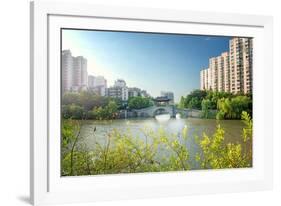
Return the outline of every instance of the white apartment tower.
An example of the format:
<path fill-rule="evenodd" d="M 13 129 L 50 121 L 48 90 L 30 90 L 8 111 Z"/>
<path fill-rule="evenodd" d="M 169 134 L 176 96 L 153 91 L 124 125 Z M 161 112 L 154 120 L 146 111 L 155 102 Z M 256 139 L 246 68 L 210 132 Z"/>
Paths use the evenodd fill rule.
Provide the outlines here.
<path fill-rule="evenodd" d="M 200 75 L 200 86 L 201 90 L 206 90 L 221 91 L 235 93 L 248 93 L 252 92 L 252 51 L 253 47 L 251 38 L 246 38 L 234 37 L 229 42 L 229 52 L 223 52 L 219 57 L 213 57 L 209 59 L 209 68 L 201 70 Z"/>
<path fill-rule="evenodd" d="M 204 69 L 200 71 L 200 88 L 201 90 L 205 90 L 206 89 L 205 86 L 206 85 L 205 82 L 205 71 L 207 70 Z"/>
<path fill-rule="evenodd" d="M 62 86 L 63 92 L 68 91 L 77 91 L 83 89 L 87 89 L 88 83 L 87 63 L 87 59 L 81 56 L 73 57 L 70 50 L 63 50 L 62 53 Z"/>
<path fill-rule="evenodd" d="M 218 90 L 218 65 L 217 58 L 215 57 L 213 57 L 209 59 L 209 66 L 211 81 L 209 82 L 210 84 L 210 89 L 214 90 L 214 91 Z"/>
<path fill-rule="evenodd" d="M 211 88 L 212 82 L 212 78 L 211 78 L 212 76 L 210 68 L 207 68 L 200 71 L 200 89 L 203 90 L 210 90 Z"/>
<path fill-rule="evenodd" d="M 217 58 L 217 68 L 218 84 L 217 91 L 223 91 L 227 92 L 231 91 L 229 89 L 229 57 L 228 52 L 224 52 L 219 56 Z"/>
<path fill-rule="evenodd" d="M 222 88 L 224 88 L 220 91 L 230 92 L 230 69 L 229 56 L 229 52 L 225 52 L 221 54 L 221 58 L 222 60 L 221 65 L 223 73 L 222 75 L 223 77 L 222 84 L 223 84 Z"/>
<path fill-rule="evenodd" d="M 211 90 L 212 82 L 213 78 L 212 80 L 212 73 L 210 68 L 208 68 L 206 72 L 207 78 L 206 84 L 207 86 L 206 85 L 207 90 Z"/>
<path fill-rule="evenodd" d="M 230 50 L 230 91 L 233 93 L 240 93 L 238 92 L 248 93 L 252 92 L 252 51 L 253 47 L 251 38 L 243 38 L 238 37 L 231 39 L 229 44 Z"/>
<path fill-rule="evenodd" d="M 78 57 L 73 57 L 73 80 L 72 89 L 74 90 L 78 90 L 87 87 L 88 83 L 87 65 L 87 61 L 84 57 L 80 56 L 76 56 Z"/>
<path fill-rule="evenodd" d="M 72 55 L 70 50 L 65 50 L 63 51 L 62 52 L 62 86 L 62 90 L 63 92 L 68 91 L 71 89 L 72 85 L 72 80 L 73 64 L 73 60 Z"/>
<path fill-rule="evenodd" d="M 204 69 L 200 71 L 200 89 L 203 90 L 208 90 L 208 74 L 209 68 L 205 69 Z"/>

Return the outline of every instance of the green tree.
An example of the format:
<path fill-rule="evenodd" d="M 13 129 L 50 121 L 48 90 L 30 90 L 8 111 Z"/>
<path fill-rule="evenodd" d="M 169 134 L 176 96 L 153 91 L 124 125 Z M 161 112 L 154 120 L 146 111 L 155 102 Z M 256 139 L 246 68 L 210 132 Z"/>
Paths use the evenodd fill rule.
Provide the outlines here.
<path fill-rule="evenodd" d="M 128 105 L 130 109 L 140 109 L 145 108 L 151 106 L 152 106 L 152 104 L 150 98 L 143 97 L 139 96 L 135 96 L 137 97 L 131 97 L 128 102 Z"/>
<path fill-rule="evenodd" d="M 62 108 L 62 114 L 63 118 L 68 119 L 68 118 L 77 119 L 82 119 L 84 116 L 84 111 L 82 107 L 74 104 L 69 104 L 71 105 L 63 105 Z"/>
<path fill-rule="evenodd" d="M 115 119 L 117 117 L 118 113 L 118 106 L 116 102 L 114 101 L 109 101 L 108 106 L 107 104 L 104 108 L 100 106 L 101 107 L 95 107 L 90 111 L 87 113 L 87 117 L 90 119 L 104 120 L 107 119 Z"/>
<path fill-rule="evenodd" d="M 64 105 L 68 105 L 73 104 L 82 106 L 81 105 L 80 98 L 80 94 L 78 93 L 71 92 L 67 92 L 63 94 L 62 99 L 62 104 Z"/>
<path fill-rule="evenodd" d="M 101 96 L 100 95 L 96 95 L 95 93 L 87 91 L 82 91 L 84 92 L 80 92 L 79 96 L 80 100 L 79 99 L 81 106 L 85 109 L 83 110 L 88 111 L 94 108 L 95 107 L 99 107 L 99 106 L 103 107 L 107 105 L 110 100 L 110 98 Z"/>
<path fill-rule="evenodd" d="M 247 111 L 246 112 L 251 114 L 252 110 L 252 102 L 250 98 L 251 97 L 243 96 L 235 96 L 237 97 L 229 98 L 223 98 L 218 100 L 217 105 L 218 110 L 217 119 L 241 119 L 241 115 L 243 111 Z"/>
<path fill-rule="evenodd" d="M 202 107 L 201 105 L 202 109 L 202 116 L 205 118 L 209 118 L 211 117 L 211 113 L 210 110 L 212 107 L 212 105 L 211 100 L 207 99 L 203 99 L 202 102 Z"/>
<path fill-rule="evenodd" d="M 187 95 L 186 98 L 182 99 L 185 101 L 181 104 L 185 107 L 183 108 L 200 109 L 201 109 L 201 104 L 202 100 L 206 97 L 207 93 L 206 91 L 202 90 L 195 90 L 191 92 L 189 92 L 191 93 Z"/>
<path fill-rule="evenodd" d="M 105 113 L 107 118 L 112 119 L 116 118 L 117 116 L 118 106 L 116 102 L 114 101 L 109 101 L 108 105 L 105 107 Z"/>
<path fill-rule="evenodd" d="M 179 103 L 178 106 L 178 108 L 183 109 L 185 108 L 185 99 L 182 95 Z"/>

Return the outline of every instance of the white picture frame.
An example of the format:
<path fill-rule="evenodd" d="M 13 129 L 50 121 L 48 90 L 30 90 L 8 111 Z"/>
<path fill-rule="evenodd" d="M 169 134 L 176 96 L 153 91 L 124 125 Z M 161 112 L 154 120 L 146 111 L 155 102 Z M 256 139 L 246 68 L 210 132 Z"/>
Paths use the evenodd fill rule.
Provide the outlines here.
<path fill-rule="evenodd" d="M 92 201 L 113 200 L 186 195 L 193 194 L 205 194 L 225 192 L 240 192 L 272 189 L 273 180 L 273 151 L 273 109 L 273 86 L 272 81 L 273 77 L 272 54 L 272 17 L 264 16 L 218 13 L 182 11 L 144 8 L 114 7 L 88 4 L 42 1 L 31 2 L 31 122 L 31 200 L 34 205 L 53 203 L 88 202 Z M 59 48 L 60 40 L 58 32 L 62 27 L 90 29 L 98 28 L 106 30 L 139 31 L 149 31 L 198 34 L 244 36 L 256 36 L 254 55 L 254 104 L 253 108 L 254 114 L 253 118 L 254 124 L 254 168 L 243 169 L 211 170 L 184 172 L 176 172 L 97 176 L 99 177 L 84 177 L 60 178 L 60 164 L 59 141 L 53 137 L 60 135 L 60 128 L 58 116 L 60 111 L 60 94 L 59 90 L 60 80 L 59 72 L 60 52 Z"/>

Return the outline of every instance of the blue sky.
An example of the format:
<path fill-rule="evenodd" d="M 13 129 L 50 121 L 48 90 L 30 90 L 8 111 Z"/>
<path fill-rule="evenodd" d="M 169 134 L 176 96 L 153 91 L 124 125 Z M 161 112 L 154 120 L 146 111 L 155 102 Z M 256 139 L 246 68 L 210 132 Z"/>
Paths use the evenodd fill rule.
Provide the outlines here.
<path fill-rule="evenodd" d="M 167 34 L 124 32 L 119 32 L 79 30 L 63 30 L 62 32 L 62 49 L 70 49 L 73 56 L 84 56 L 88 61 L 88 73 L 92 75 L 103 75 L 108 81 L 109 86 L 113 85 L 114 81 L 119 78 L 124 79 L 129 87 L 138 87 L 145 90 L 154 97 L 159 96 L 161 91 L 170 91 L 174 92 L 176 103 L 181 96 L 185 96 L 194 89 L 200 89 L 200 69 L 208 67 L 208 61 L 210 57 L 217 56 L 223 52 L 229 50 L 229 41 L 230 37 L 224 37 L 189 35 Z"/>

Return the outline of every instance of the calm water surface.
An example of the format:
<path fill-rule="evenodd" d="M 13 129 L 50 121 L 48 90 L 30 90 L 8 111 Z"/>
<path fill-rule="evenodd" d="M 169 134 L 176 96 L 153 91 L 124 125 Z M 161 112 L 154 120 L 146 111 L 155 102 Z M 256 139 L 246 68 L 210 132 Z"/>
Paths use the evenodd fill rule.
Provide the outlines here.
<path fill-rule="evenodd" d="M 130 132 L 135 138 L 144 138 L 144 134 L 142 133 L 142 129 L 149 128 L 156 131 L 161 127 L 166 131 L 171 134 L 176 134 L 180 135 L 184 127 L 188 127 L 188 139 L 186 145 L 190 154 L 191 159 L 195 159 L 196 153 L 200 152 L 198 145 L 195 141 L 195 136 L 202 138 L 203 132 L 211 136 L 215 131 L 218 124 L 225 130 L 225 143 L 239 143 L 244 144 L 242 140 L 242 131 L 244 124 L 239 120 L 225 120 L 203 119 L 188 118 L 186 119 L 171 119 L 165 122 L 158 122 L 156 119 L 152 118 L 150 119 L 138 119 L 102 121 L 87 120 L 83 121 L 83 124 L 81 132 L 80 140 L 77 144 L 84 148 L 86 144 L 87 150 L 93 150 L 95 147 L 95 142 L 97 141 L 102 144 L 105 144 L 107 135 L 114 129 L 116 129 L 122 133 L 126 133 Z M 190 164 L 193 170 L 200 166 L 194 160 Z M 247 147 L 251 147 L 251 145 L 247 145 Z M 94 133 L 94 128 L 97 130 Z"/>

